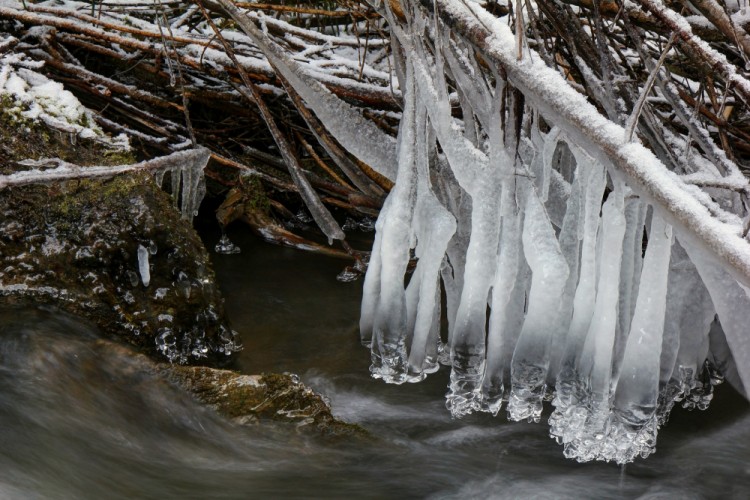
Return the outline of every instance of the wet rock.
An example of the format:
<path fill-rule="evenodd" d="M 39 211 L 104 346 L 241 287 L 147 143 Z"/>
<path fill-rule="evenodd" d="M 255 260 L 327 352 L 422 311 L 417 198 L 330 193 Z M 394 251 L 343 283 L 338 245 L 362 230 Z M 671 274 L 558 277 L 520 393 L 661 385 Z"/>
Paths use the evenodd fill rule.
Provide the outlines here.
<path fill-rule="evenodd" d="M 84 364 L 76 357 L 79 370 L 101 369 L 102 365 L 106 367 L 109 379 L 141 380 L 144 385 L 152 384 L 154 376 L 180 391 L 186 392 L 196 401 L 240 425 L 250 425 L 271 421 L 294 424 L 299 429 L 334 436 L 368 436 L 367 432 L 357 425 L 344 422 L 334 417 L 326 399 L 301 382 L 296 375 L 282 374 L 245 375 L 235 371 L 199 366 L 185 366 L 155 362 L 125 346 L 97 338 L 89 346 L 89 356 L 82 356 Z"/>
<path fill-rule="evenodd" d="M 91 320 L 106 334 L 138 347 L 145 353 L 176 363 L 224 364 L 241 348 L 236 335 L 226 324 L 221 296 L 215 284 L 207 252 L 193 228 L 182 220 L 170 196 L 159 188 L 150 174 L 139 173 L 103 180 L 88 180 L 10 188 L 0 191 L 0 295 L 5 303 L 48 303 Z M 0 157 L 2 171 L 19 169 L 10 162 L 26 158 L 57 157 L 80 164 L 117 164 L 133 162 L 132 155 L 79 140 L 75 148 L 53 133 L 28 126 L 21 132 L 25 137 L 4 144 Z M 0 135 L 7 134 L 10 124 L 0 119 Z"/>
<path fill-rule="evenodd" d="M 202 367 L 168 366 L 162 372 L 167 379 L 191 393 L 200 402 L 214 409 L 219 413 L 241 424 L 246 424 L 261 420 L 274 420 L 294 423 L 301 427 L 315 429 L 324 434 L 343 435 L 366 435 L 366 431 L 356 425 L 343 422 L 333 417 L 329 406 L 322 396 L 300 382 L 296 375 L 280 374 L 246 375 L 231 371 Z"/>

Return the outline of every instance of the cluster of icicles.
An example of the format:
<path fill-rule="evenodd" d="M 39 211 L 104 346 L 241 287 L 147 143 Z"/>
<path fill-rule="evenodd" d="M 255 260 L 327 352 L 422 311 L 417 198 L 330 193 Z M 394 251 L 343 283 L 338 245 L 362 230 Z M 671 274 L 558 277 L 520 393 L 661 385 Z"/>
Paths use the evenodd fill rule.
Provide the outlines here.
<path fill-rule="evenodd" d="M 377 220 L 375 241 L 365 281 L 360 328 L 363 342 L 371 348 L 371 374 L 390 383 L 417 382 L 447 363 L 451 368 L 447 407 L 456 418 L 479 410 L 496 415 L 505 402 L 509 419 L 539 422 L 544 401 L 554 398 L 549 432 L 564 448 L 566 456 L 580 461 L 601 460 L 625 463 L 654 452 L 657 431 L 675 402 L 705 409 L 720 378 L 707 365 L 711 328 L 740 328 L 743 321 L 732 308 L 748 306 L 745 291 L 701 250 L 673 233 L 673 228 L 603 164 L 555 129 L 544 126 L 533 112 L 526 112 L 522 133 L 512 130 L 512 119 L 503 130 L 500 121 L 503 84 L 500 78 L 494 92 L 471 83 L 473 95 L 460 90 L 461 79 L 469 71 L 456 59 L 429 56 L 416 39 L 403 76 L 405 107 L 399 132 L 398 169 L 394 185 Z M 462 127 L 451 117 L 450 100 L 442 71 L 445 63 L 459 85 L 458 99 L 465 118 Z M 407 271 L 411 257 L 418 259 L 412 274 Z M 441 341 L 441 325 L 447 318 L 447 333 Z"/>

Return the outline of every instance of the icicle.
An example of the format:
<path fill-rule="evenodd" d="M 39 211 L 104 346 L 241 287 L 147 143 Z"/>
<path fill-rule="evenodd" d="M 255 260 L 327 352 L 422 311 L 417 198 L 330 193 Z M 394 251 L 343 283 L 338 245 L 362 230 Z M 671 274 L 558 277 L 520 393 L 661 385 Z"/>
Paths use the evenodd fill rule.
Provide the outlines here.
<path fill-rule="evenodd" d="M 494 183 L 488 182 L 483 188 L 472 194 L 473 203 L 472 216 L 472 231 L 466 255 L 466 266 L 464 276 L 464 284 L 453 330 L 451 350 L 452 367 L 450 388 L 447 397 L 447 405 L 454 416 L 460 416 L 478 408 L 476 390 L 483 371 L 485 343 L 485 329 L 488 295 L 494 268 L 499 229 L 497 219 L 499 211 L 499 191 Z"/>
<path fill-rule="evenodd" d="M 619 280 L 622 257 L 622 248 L 625 226 L 622 186 L 616 186 L 602 209 L 602 227 L 603 231 L 600 270 L 597 288 L 597 296 L 594 312 L 584 346 L 580 364 L 582 372 L 588 379 L 592 396 L 601 401 L 608 401 L 609 395 L 614 339 L 617 317 L 617 305 L 619 294 Z"/>
<path fill-rule="evenodd" d="M 601 255 L 606 256 L 601 262 L 594 311 L 578 363 L 573 367 L 574 381 L 569 388 L 568 398 L 557 398 L 555 403 L 557 407 L 550 419 L 550 434 L 564 444 L 564 456 L 582 461 L 589 461 L 602 456 L 602 446 L 606 444 L 606 428 L 610 411 L 609 405 L 611 376 L 614 342 L 617 323 L 617 312 L 622 245 L 625 229 L 623 186 L 617 185 L 602 208 L 602 236 Z"/>
<path fill-rule="evenodd" d="M 448 336 L 447 343 L 441 363 L 450 364 L 449 353 L 452 340 L 452 333 L 463 287 L 463 280 L 465 271 L 466 253 L 470 237 L 471 225 L 471 198 L 454 180 L 449 191 L 443 194 L 444 203 L 457 221 L 457 228 L 447 247 L 446 256 L 441 267 L 441 277 L 446 294 L 446 314 L 448 325 Z"/>
<path fill-rule="evenodd" d="M 574 403 L 576 388 L 577 372 L 580 356 L 593 314 L 596 297 L 596 280 L 597 258 L 596 249 L 598 228 L 600 221 L 599 215 L 606 177 L 604 168 L 582 152 L 575 151 L 577 160 L 576 176 L 581 176 L 581 185 L 586 185 L 582 207 L 583 211 L 582 223 L 578 225 L 579 236 L 582 240 L 581 246 L 580 275 L 573 302 L 573 312 L 560 365 L 560 371 L 557 378 L 555 406 L 568 406 Z"/>
<path fill-rule="evenodd" d="M 487 345 L 487 359 L 482 380 L 480 409 L 497 416 L 509 385 L 510 364 L 511 356 L 524 318 L 523 299 L 519 307 L 518 300 L 512 300 L 520 294 L 525 296 L 525 287 L 520 290 L 521 244 L 521 233 L 522 215 L 520 211 L 516 214 L 510 214 L 503 217 L 498 255 L 498 263 L 492 290 L 491 312 Z"/>
<path fill-rule="evenodd" d="M 384 205 L 375 224 L 375 236 L 367 269 L 364 281 L 359 324 L 361 341 L 364 346 L 371 347 L 375 316 L 380 295 L 381 263 L 382 232 L 385 219 L 387 215 L 387 207 Z"/>
<path fill-rule="evenodd" d="M 614 397 L 608 440 L 612 441 L 604 451 L 604 458 L 621 464 L 629 462 L 639 455 L 644 458 L 653 452 L 656 440 L 657 424 L 656 413 L 659 389 L 660 364 L 666 305 L 669 263 L 672 241 L 672 228 L 657 215 L 653 215 L 637 300 Z"/>
<path fill-rule="evenodd" d="M 141 279 L 144 287 L 148 287 L 150 283 L 149 251 L 142 245 L 139 245 L 137 250 L 138 266 Z"/>
<path fill-rule="evenodd" d="M 422 107 L 417 115 L 416 162 L 418 179 L 416 208 L 413 224 L 418 243 L 416 253 L 418 260 L 417 268 L 407 291 L 418 297 L 418 304 L 408 298 L 409 322 L 414 327 L 409 358 L 410 377 L 414 380 L 421 380 L 426 373 L 437 370 L 437 346 L 439 339 L 440 292 L 438 279 L 441 265 L 449 242 L 456 230 L 456 221 L 449 211 L 442 206 L 431 190 L 429 182 L 429 150 L 434 142 L 434 138 L 428 139 L 426 110 Z"/>
<path fill-rule="evenodd" d="M 582 167 L 575 174 L 562 220 L 559 241 L 560 249 L 567 263 L 569 273 L 561 299 L 560 334 L 553 337 L 550 359 L 550 366 L 547 379 L 549 384 L 554 384 L 559 373 L 567 336 L 572 318 L 574 300 L 579 279 L 580 251 L 579 227 L 584 219 L 584 195 L 589 177 L 588 172 Z M 552 170 L 553 176 L 558 172 Z"/>
<path fill-rule="evenodd" d="M 745 389 L 750 386 L 750 343 L 747 336 L 747 326 L 750 322 L 750 300 L 746 289 L 716 263 L 710 255 L 685 238 L 681 238 L 680 242 L 695 266 L 709 294 L 728 344 L 731 349 L 739 376 Z M 701 309 L 704 315 L 693 328 L 680 332 L 680 347 L 672 376 L 672 380 L 680 384 L 684 399 L 682 406 L 705 409 L 712 398 L 710 381 L 701 381 L 704 363 L 708 354 L 709 341 L 707 330 L 703 330 L 708 319 L 707 309 Z"/>
<path fill-rule="evenodd" d="M 181 204 L 181 210 L 183 218 L 190 220 L 192 220 L 194 209 L 194 193 L 197 187 L 197 182 L 195 169 L 191 165 L 187 165 L 182 168 L 182 181 Z"/>
<path fill-rule="evenodd" d="M 471 193 L 476 184 L 482 184 L 476 179 L 477 173 L 488 170 L 488 157 L 459 132 L 451 115 L 451 107 L 441 65 L 437 59 L 434 75 L 427 69 L 424 62 L 417 56 L 412 62 L 418 87 L 418 96 L 428 111 L 431 122 L 436 132 L 438 140 L 451 166 L 452 171 L 462 188 Z M 424 54 L 425 50 L 417 46 L 420 53 Z M 430 60 L 424 55 L 424 60 Z"/>
<path fill-rule="evenodd" d="M 673 246 L 672 263 L 670 271 L 664 336 L 662 351 L 660 380 L 662 387 L 662 401 L 660 411 L 660 419 L 665 421 L 674 402 L 681 401 L 687 406 L 694 405 L 704 407 L 709 401 L 700 401 L 706 396 L 710 401 L 710 394 L 703 394 L 704 384 L 699 381 L 706 355 L 708 344 L 708 335 L 715 316 L 715 310 L 710 296 L 695 266 L 678 240 Z"/>
<path fill-rule="evenodd" d="M 370 370 L 373 377 L 382 379 L 387 382 L 400 384 L 407 380 L 407 354 L 406 350 L 407 324 L 405 297 L 403 282 L 409 258 L 411 227 L 416 199 L 416 167 L 415 163 L 416 133 L 416 98 L 414 90 L 413 73 L 408 69 L 405 95 L 406 104 L 399 132 L 399 164 L 395 186 L 388 196 L 376 224 L 376 230 L 380 235 L 378 255 L 371 256 L 371 266 L 373 257 L 379 258 L 379 267 L 370 267 L 368 273 L 380 270 L 379 291 L 372 327 L 371 358 L 372 362 Z M 368 335 L 363 330 L 363 337 Z M 368 301 L 368 306 L 374 305 Z"/>
<path fill-rule="evenodd" d="M 177 165 L 170 168 L 171 190 L 171 194 L 173 199 L 173 203 L 176 208 L 179 202 L 180 192 L 181 179 L 182 175 L 182 167 Z"/>
<path fill-rule="evenodd" d="M 156 170 L 154 175 L 155 179 L 155 182 L 159 188 L 162 188 L 163 184 L 163 180 L 166 172 L 166 168 L 161 168 Z"/>
<path fill-rule="evenodd" d="M 534 128 L 535 134 L 540 137 L 536 142 L 538 154 L 540 158 L 540 162 L 542 166 L 541 175 L 542 180 L 540 184 L 542 187 L 541 195 L 543 202 L 547 202 L 549 190 L 551 173 L 553 169 L 553 162 L 556 150 L 561 141 L 561 132 L 559 128 L 553 128 L 546 136 L 542 138 L 537 126 Z"/>
<path fill-rule="evenodd" d="M 205 194 L 205 184 L 204 169 L 210 157 L 210 153 L 207 149 L 201 148 L 193 155 L 187 158 L 185 163 L 180 165 L 174 166 L 170 169 L 171 175 L 171 183 L 173 200 L 176 206 L 178 197 L 180 197 L 180 210 L 184 219 L 190 220 L 197 215 L 198 209 Z M 179 191 L 180 185 L 180 180 L 182 185 L 182 192 Z"/>
<path fill-rule="evenodd" d="M 491 101 L 492 97 L 487 87 L 481 82 L 477 80 L 477 75 L 471 75 L 472 71 L 461 61 L 456 48 L 448 33 L 447 42 L 444 47 L 443 53 L 450 69 L 459 88 L 465 95 L 480 123 L 485 129 L 489 129 L 491 125 L 489 112 L 492 107 Z"/>
<path fill-rule="evenodd" d="M 643 231 L 646 212 L 646 206 L 637 198 L 632 198 L 626 201 L 625 211 L 626 231 L 623 242 L 623 256 L 621 268 L 620 287 L 620 296 L 618 308 L 618 326 L 616 342 L 616 350 L 623 353 L 635 307 L 635 299 L 641 274 L 643 238 Z M 615 376 L 619 372 L 620 358 L 616 357 L 613 369 Z"/>
<path fill-rule="evenodd" d="M 490 163 L 482 169 L 478 169 L 469 175 L 472 181 L 467 184 L 466 188 L 472 199 L 471 234 L 466 252 L 466 261 L 462 293 L 451 338 L 451 362 L 452 366 L 449 389 L 446 395 L 446 405 L 453 415 L 459 417 L 480 409 L 481 405 L 481 381 L 484 371 L 485 356 L 486 318 L 488 299 L 497 261 L 496 256 L 500 230 L 498 216 L 501 212 L 503 178 L 511 172 L 513 163 L 505 151 L 501 135 L 490 129 Z M 448 150 L 457 146 L 456 157 L 466 154 L 465 145 L 457 141 L 448 147 L 441 142 L 449 158 Z M 493 109 L 499 111 L 502 83 L 498 82 Z M 507 200 L 504 205 L 511 206 Z"/>
<path fill-rule="evenodd" d="M 564 293 L 569 270 L 565 259 L 561 251 L 552 225 L 534 188 L 529 186 L 526 196 L 523 242 L 524 252 L 532 272 L 531 285 L 528 302 L 527 316 L 513 354 L 511 375 L 512 381 L 511 392 L 508 403 L 508 413 L 511 420 L 526 420 L 538 422 L 541 416 L 542 402 L 546 388 L 547 373 L 550 356 L 550 345 L 553 337 L 565 334 L 560 328 L 563 313 L 561 298 Z"/>

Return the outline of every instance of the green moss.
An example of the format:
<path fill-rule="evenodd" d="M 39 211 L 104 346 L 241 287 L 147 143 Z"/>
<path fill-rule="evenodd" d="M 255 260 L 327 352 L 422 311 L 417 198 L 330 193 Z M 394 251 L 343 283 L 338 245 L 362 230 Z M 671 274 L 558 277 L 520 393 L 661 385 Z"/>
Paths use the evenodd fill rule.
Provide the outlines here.
<path fill-rule="evenodd" d="M 131 151 L 111 149 L 104 152 L 105 164 L 110 165 L 118 165 L 131 164 L 136 163 L 137 160 L 132 150 Z"/>
<path fill-rule="evenodd" d="M 323 398 L 289 374 L 243 375 L 237 372 L 200 367 L 186 367 L 170 366 L 163 371 L 167 378 L 192 394 L 202 403 L 210 406 L 222 415 L 241 423 L 253 422 L 259 420 L 271 420 L 292 423 L 328 436 L 347 436 L 370 437 L 369 433 L 360 426 L 338 420 L 332 414 L 330 408 Z"/>
<path fill-rule="evenodd" d="M 197 235 L 174 208 L 171 197 L 156 186 L 152 176 L 147 171 L 120 175 L 109 179 L 85 179 L 17 187 L 0 191 L 0 203 L 6 215 L 0 222 L 0 279 L 3 284 L 28 284 L 28 292 L 22 290 L 0 297 L 3 302 L 28 300 L 33 303 L 50 303 L 95 322 L 105 334 L 137 346 L 150 355 L 183 363 L 227 364 L 237 349 L 223 313 L 223 307 L 206 251 Z M 66 134 L 48 130 L 42 125 L 24 121 L 7 96 L 0 96 L 0 171 L 10 173 L 19 169 L 18 160 L 56 157 L 82 166 L 128 164 L 136 162 L 131 152 L 114 149 L 98 142 L 82 139 L 72 143 Z M 151 282 L 147 288 L 140 279 L 137 256 L 139 244 L 155 250 L 150 256 Z M 175 340 L 173 344 L 157 348 L 156 337 L 170 331 Z"/>
<path fill-rule="evenodd" d="M 261 181 L 258 177 L 250 176 L 242 177 L 241 187 L 244 195 L 245 211 L 251 213 L 259 213 L 268 214 L 270 211 L 270 202 L 267 196 Z"/>

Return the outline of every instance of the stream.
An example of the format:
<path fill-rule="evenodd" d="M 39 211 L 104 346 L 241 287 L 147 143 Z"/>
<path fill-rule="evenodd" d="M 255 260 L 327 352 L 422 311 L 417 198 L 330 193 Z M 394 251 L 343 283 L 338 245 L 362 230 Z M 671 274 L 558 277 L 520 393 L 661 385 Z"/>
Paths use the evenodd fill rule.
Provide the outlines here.
<path fill-rule="evenodd" d="M 322 437 L 295 429 L 291 424 L 271 423 L 241 427 L 224 420 L 141 368 L 120 350 L 103 349 L 95 328 L 49 309 L 0 309 L 0 498 L 88 499 L 113 498 L 573 498 L 747 498 L 750 491 L 750 406 L 726 384 L 719 387 L 714 402 L 705 413 L 675 409 L 668 425 L 660 431 L 656 454 L 623 467 L 600 463 L 579 464 L 564 458 L 561 447 L 548 437 L 546 424 L 508 423 L 504 416 L 476 415 L 453 421 L 443 404 L 449 374 L 445 368 L 420 384 L 390 385 L 369 378 L 369 354 L 359 343 L 357 328 L 362 282 L 340 283 L 335 278 L 345 265 L 343 261 L 264 244 L 239 227 L 228 235 L 243 251 L 236 255 L 212 255 L 232 326 L 241 333 L 245 349 L 236 366 L 245 373 L 292 372 L 330 399 L 335 416 L 361 425 L 375 437 L 371 440 Z M 219 239 L 218 231 L 210 227 L 202 233 L 209 249 Z"/>

